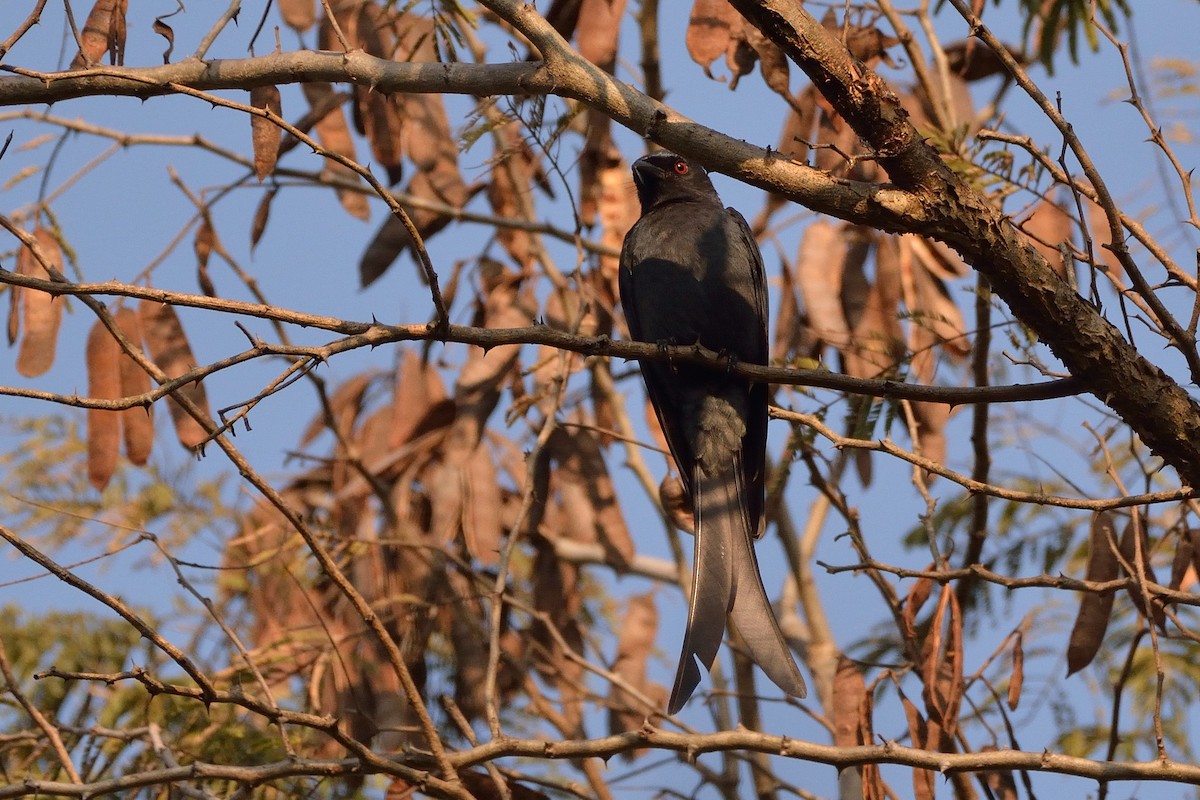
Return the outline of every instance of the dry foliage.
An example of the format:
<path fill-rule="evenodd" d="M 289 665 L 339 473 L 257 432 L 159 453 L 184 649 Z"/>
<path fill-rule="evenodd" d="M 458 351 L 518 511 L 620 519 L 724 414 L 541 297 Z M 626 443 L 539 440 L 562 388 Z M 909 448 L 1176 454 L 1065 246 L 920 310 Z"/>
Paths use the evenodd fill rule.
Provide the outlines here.
<path fill-rule="evenodd" d="M 112 794 L 104 776 L 122 774 L 149 792 L 273 797 L 377 791 L 363 778 L 385 773 L 387 798 L 620 796 L 621 761 L 671 749 L 685 756 L 638 761 L 660 794 L 746 796 L 745 773 L 760 798 L 815 792 L 788 772 L 799 758 L 836 765 L 839 798 L 1029 797 L 1037 769 L 1082 775 L 1106 788 L 1111 775 L 1200 780 L 1186 758 L 1189 693 L 1169 685 L 1194 659 L 1200 532 L 1186 470 L 1110 399 L 1124 388 L 1106 372 L 1056 380 L 1075 340 L 1042 322 L 982 261 L 1036 257 L 1019 281 L 1071 299 L 1086 285 L 1096 349 L 1108 328 L 1149 329 L 1193 364 L 1192 304 L 1173 327 L 1166 290 L 1196 292 L 1194 274 L 1174 264 L 1095 179 L 1064 174 L 1066 160 L 986 129 L 1001 117 L 975 104 L 1039 48 L 1083 22 L 1053 16 L 1080 3 L 1027 4 L 1027 46 L 989 47 L 977 25 L 970 39 L 921 50 L 944 3 L 896 14 L 887 3 L 837 8 L 790 40 L 752 22 L 754 1 L 694 0 L 688 7 L 620 0 L 554 0 L 547 8 L 485 0 L 481 9 L 365 0 L 276 0 L 261 29 L 336 54 L 353 78 L 331 84 L 329 54 L 304 53 L 282 74 L 247 58 L 255 77 L 220 86 L 231 8 L 199 47 L 207 83 L 155 79 L 154 93 L 187 88 L 250 120 L 251 143 L 227 150 L 200 134 L 186 143 L 235 165 L 239 178 L 171 179 L 193 205 L 168 250 L 130 280 L 69 301 L 92 325 L 84 347 L 87 395 L 4 386 L 5 393 L 87 409 L 85 440 L 75 451 L 13 455 L 19 503 L 58 480 L 63 458 L 81 475 L 58 516 L 139 536 L 208 614 L 185 647 L 167 640 L 114 597 L 99 596 L 150 649 L 126 645 L 109 666 L 45 671 L 64 644 L 20 646 L 21 675 L 1 679 L 0 754 L 17 793 Z M 680 141 L 686 156 L 761 185 L 785 186 L 763 170 L 786 161 L 792 195 L 766 194 L 753 221 L 777 304 L 769 342 L 778 411 L 768 446 L 768 534 L 757 551 L 787 634 L 816 690 L 803 709 L 724 657 L 681 722 L 662 717 L 667 689 L 656 681 L 679 643 L 662 597 L 687 587 L 692 508 L 625 349 L 616 252 L 641 211 L 628 166 L 642 152 L 614 132 L 615 119 L 649 140 Z M 93 253 L 79 260 L 58 206 L 91 166 L 60 186 L 48 181 L 8 229 L 20 234 L 9 284 L 8 340 L 21 376 L 53 381 L 57 348 L 80 350 L 64 296 L 17 284 L 28 279 L 63 281 L 66 262 L 92 282 L 109 279 Z M 374 325 L 331 317 L 317 291 L 309 313 L 271 304 L 280 280 L 311 282 L 310 264 L 274 269 L 286 254 L 387 199 L 389 211 L 356 250 L 358 288 L 373 287 L 405 253 L 423 267 L 377 307 L 406 315 Z M 120 81 L 128 34 L 175 38 L 175 28 L 123 0 L 96 0 L 78 33 L 70 76 L 13 66 L 1 84 L 66 104 L 90 81 Z M 777 146 L 761 159 L 645 100 L 669 29 L 694 63 L 669 65 L 705 91 L 756 91 Z M 227 458 L 250 499 L 168 485 L 154 449 L 153 407 L 164 399 L 188 461 Z M 1119 710 L 1127 685 L 1141 704 L 1110 728 L 1075 723 L 1059 704 L 1060 738 L 1031 744 L 1021 726 L 1045 698 L 1079 690 L 1081 669 Z M 286 413 L 290 439 L 284 471 L 265 474 L 234 436 L 262 414 Z M 1093 439 L 999 404 L 995 390 L 1096 395 L 1060 408 Z M 161 532 L 173 513 L 221 547 L 215 594 L 197 590 L 188 542 Z M 997 238 L 982 258 L 953 224 L 966 197 Z M 24 122 L 100 137 L 99 127 L 31 112 Z M 1019 625 L 1008 619 L 1008 593 L 1046 592 Z M 214 411 L 206 393 L 241 368 L 234 404 Z M 177 279 L 179 241 L 194 254 L 199 297 Z M 326 193 L 332 214 L 296 210 L 297 186 Z M 236 326 L 250 345 L 214 354 L 208 334 Z M 462 81 L 490 72 L 522 88 L 510 97 Z M 867 100 L 894 139 L 874 141 L 855 102 Z M 1079 595 L 1069 635 L 1056 626 L 1062 590 Z M 37 541 L 57 512 L 40 510 L 18 541 Z M 373 366 L 347 374 L 341 356 L 370 347 Z M 919 181 L 905 171 L 911 153 L 932 154 Z M 927 215 L 924 227 L 893 211 L 906 203 Z M 1139 275 L 1140 259 L 1162 263 L 1167 277 Z M 830 52 L 817 83 L 792 86 Z M 234 216 L 226 199 L 250 192 L 255 200 Z M 120 134 L 124 149 L 169 140 Z M 959 192 L 928 199 L 934 176 Z M 302 94 L 305 106 L 286 118 L 282 99 Z M 797 212 L 796 196 L 835 214 Z M 322 265 L 320 288 L 344 278 Z M 205 525 L 205 501 L 225 511 Z M 1156 579 L 1170 561 L 1169 593 Z M 20 694 L 35 668 L 43 682 Z"/>
<path fill-rule="evenodd" d="M 1115 592 L 1110 590 L 1102 593 L 1085 593 L 1081 595 L 1080 606 L 1068 643 L 1067 654 L 1068 675 L 1073 674 L 1091 663 L 1102 645 L 1112 613 Z M 1120 570 L 1114 516 L 1107 512 L 1101 512 L 1093 516 L 1088 552 L 1086 579 L 1091 582 L 1108 582 L 1117 578 Z"/>
<path fill-rule="evenodd" d="M 317 17 L 316 13 L 318 4 L 311 0 L 278 0 L 278 6 L 280 15 L 284 22 L 299 32 L 307 31 L 316 23 Z"/>
<path fill-rule="evenodd" d="M 111 63 L 118 66 L 123 64 L 126 41 L 126 18 L 128 11 L 128 0 L 96 0 L 91 9 L 80 33 L 81 48 L 71 63 L 71 69 L 79 69 L 98 64 L 107 52 Z"/>
<path fill-rule="evenodd" d="M 96 489 L 103 490 L 115 472 L 119 455 L 121 437 L 120 412 L 98 409 L 89 409 L 87 429 L 87 465 L 89 480 Z M 98 400 L 112 400 L 120 397 L 120 359 L 122 355 L 119 345 L 105 326 L 98 320 L 93 326 L 87 341 L 86 361 L 88 380 L 88 396 Z"/>
<path fill-rule="evenodd" d="M 133 406 L 120 412 L 125 454 L 130 462 L 139 466 L 145 465 L 149 457 L 154 438 L 153 419 L 153 405 Z M 119 384 L 119 397 L 131 397 L 145 395 L 151 388 L 150 375 L 126 352 L 122 351 L 118 360 Z M 143 338 L 140 318 L 134 310 L 123 305 L 114 315 L 114 321 L 128 340 L 130 347 L 139 354 L 142 354 Z"/>
<path fill-rule="evenodd" d="M 16 366 L 21 375 L 32 378 L 44 374 L 52 367 L 55 357 L 64 301 L 38 289 L 12 287 L 8 323 L 8 340 L 10 345 L 20 342 Z M 50 279 L 51 275 L 47 268 L 61 274 L 63 263 L 62 252 L 53 234 L 45 228 L 39 227 L 32 232 L 39 253 L 26 246 L 19 248 L 16 263 L 16 273 L 45 280 Z"/>
<path fill-rule="evenodd" d="M 318 140 L 326 149 L 351 161 L 356 160 L 356 148 L 347 123 L 344 106 L 346 95 L 337 93 L 329 83 L 303 83 L 302 88 L 316 118 L 315 129 Z M 360 191 L 340 185 L 335 188 L 343 208 L 352 216 L 365 221 L 371 216 L 367 197 Z M 358 175 L 347 166 L 330 158 L 323 163 L 322 175 L 333 181 L 359 183 Z"/>
<path fill-rule="evenodd" d="M 175 309 L 171 305 L 144 300 L 137 306 L 143 338 L 150 357 L 169 380 L 177 379 L 193 370 L 198 365 Z M 180 444 L 189 449 L 198 447 L 208 438 L 206 429 L 175 400 L 176 395 L 184 397 L 197 407 L 204 418 L 210 418 L 211 414 L 203 384 L 198 380 L 183 385 L 169 397 L 168 406 Z"/>
<path fill-rule="evenodd" d="M 252 143 L 254 159 L 254 171 L 260 182 L 273 172 L 282 140 L 282 131 L 269 117 L 256 114 L 250 117 L 252 132 Z M 281 96 L 278 87 L 271 85 L 252 88 L 250 95 L 251 106 L 277 118 L 282 117 Z"/>
<path fill-rule="evenodd" d="M 662 707 L 668 697 L 666 687 L 649 681 L 646 672 L 658 638 L 658 615 L 653 596 L 647 593 L 629 598 L 625 615 L 620 621 L 616 655 L 612 670 L 624 683 L 651 701 L 649 708 L 620 684 L 614 683 L 609 693 L 609 732 L 614 733 L 638 730 L 648 717 Z M 634 751 L 629 757 L 644 755 L 644 751 Z"/>

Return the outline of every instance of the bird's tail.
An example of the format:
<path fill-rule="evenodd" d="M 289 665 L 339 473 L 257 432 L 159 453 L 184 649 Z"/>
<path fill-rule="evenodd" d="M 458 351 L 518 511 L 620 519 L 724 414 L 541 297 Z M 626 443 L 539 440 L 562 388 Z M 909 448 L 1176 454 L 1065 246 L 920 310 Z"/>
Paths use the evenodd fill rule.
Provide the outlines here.
<path fill-rule="evenodd" d="M 695 551 L 690 603 L 682 653 L 668 709 L 672 715 L 681 709 L 700 682 L 700 664 L 710 671 L 724 635 L 727 617 L 730 613 L 753 659 L 779 688 L 790 695 L 805 697 L 806 687 L 776 621 L 759 574 L 743 497 L 740 460 L 734 457 L 727 467 L 709 476 L 699 466 L 695 470 L 692 483 L 695 524 Z"/>
<path fill-rule="evenodd" d="M 734 580 L 732 545 L 736 527 L 744 527 L 744 515 L 741 509 L 736 477 L 731 474 L 705 475 L 698 466 L 694 472 L 692 486 L 695 527 L 695 545 L 690 601 L 681 657 L 668 707 L 669 714 L 677 713 L 691 696 L 700 681 L 700 663 L 707 670 L 711 669 L 724 635 L 726 619 L 733 602 Z"/>
<path fill-rule="evenodd" d="M 733 557 L 735 589 L 731 618 L 753 661 L 759 665 L 775 685 L 789 696 L 801 698 L 806 696 L 806 685 L 783 635 L 768 598 L 761 577 L 752 539 L 747 529 L 745 535 L 735 540 Z"/>

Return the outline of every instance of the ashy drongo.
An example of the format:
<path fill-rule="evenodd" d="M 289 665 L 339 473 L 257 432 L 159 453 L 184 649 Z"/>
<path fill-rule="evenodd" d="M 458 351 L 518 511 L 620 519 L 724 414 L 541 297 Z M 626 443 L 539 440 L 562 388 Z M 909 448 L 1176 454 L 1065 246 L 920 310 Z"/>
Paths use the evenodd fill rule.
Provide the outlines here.
<path fill-rule="evenodd" d="M 752 658 L 785 693 L 803 698 L 807 690 L 774 616 L 759 573 L 753 542 L 764 530 L 767 387 L 727 372 L 695 365 L 650 361 L 640 364 L 646 387 L 694 508 L 695 552 L 689 611 L 681 658 L 667 711 L 677 713 L 701 680 L 698 662 L 711 670 L 730 615 Z M 704 168 L 670 152 L 657 152 L 638 159 L 632 168 L 642 214 L 625 238 L 620 258 L 619 291 L 632 338 L 659 344 L 699 345 L 749 364 L 768 363 L 766 282 L 761 254 L 742 214 L 723 206 Z"/>

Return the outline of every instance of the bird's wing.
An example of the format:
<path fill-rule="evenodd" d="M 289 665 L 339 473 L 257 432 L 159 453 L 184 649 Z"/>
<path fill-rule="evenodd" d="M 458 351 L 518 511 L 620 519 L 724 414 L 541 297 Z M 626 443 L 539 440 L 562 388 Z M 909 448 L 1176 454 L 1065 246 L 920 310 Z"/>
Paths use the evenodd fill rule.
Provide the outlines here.
<path fill-rule="evenodd" d="M 768 386 L 762 382 L 750 385 L 747 407 L 746 431 L 742 452 L 746 507 L 754 538 L 761 537 L 765 531 L 765 495 Z M 741 239 L 742 251 L 746 255 L 758 328 L 755 343 L 756 353 L 741 356 L 750 363 L 767 365 L 769 361 L 768 322 L 769 317 L 767 285 L 762 255 L 749 225 L 742 214 L 733 208 L 726 208 L 727 212 L 734 222 Z"/>
<path fill-rule="evenodd" d="M 761 254 L 752 230 L 744 216 L 735 208 L 729 207 L 725 209 L 733 219 L 740 233 L 745 250 L 751 257 L 751 273 L 755 307 L 761 323 L 760 340 L 762 357 L 766 357 L 768 345 L 766 323 L 769 315 L 768 304 L 768 296 L 764 265 Z"/>
<path fill-rule="evenodd" d="M 695 505 L 695 555 L 687 623 L 675 684 L 668 705 L 669 714 L 677 713 L 694 692 L 701 678 L 700 665 L 710 669 L 722 642 L 732 591 L 732 562 L 727 556 L 729 546 L 728 523 L 719 524 L 701 511 L 707 506 Z M 669 363 L 645 361 L 640 364 L 649 397 L 681 475 L 689 498 L 716 496 L 718 487 L 711 490 L 696 482 L 713 481 L 698 475 L 685 424 L 685 387 L 690 384 L 687 375 L 679 375 Z M 650 313 L 667 298 L 658 296 L 670 285 L 665 285 L 676 273 L 670 264 L 638 260 L 628 239 L 621 255 L 619 274 L 619 290 L 631 338 L 641 341 L 653 340 L 662 321 L 650 315 L 643 320 L 642 307 L 645 303 Z M 728 509 L 737 499 L 728 497 L 724 505 Z M 629 234 L 636 235 L 637 226 Z"/>
<path fill-rule="evenodd" d="M 731 540 L 733 568 L 734 596 L 731 618 L 751 657 L 777 686 L 789 695 L 800 697 L 806 696 L 806 687 L 777 621 L 763 584 L 754 548 L 753 537 L 744 532 Z M 764 533 L 767 408 L 768 386 L 757 382 L 751 386 L 747 410 L 746 431 L 741 452 L 737 457 L 744 482 L 744 493 L 751 534 L 756 538 Z M 768 364 L 768 295 L 763 260 L 752 230 L 742 214 L 733 208 L 726 208 L 740 234 L 742 249 L 748 256 L 753 300 L 758 321 L 757 353 L 751 363 Z"/>
<path fill-rule="evenodd" d="M 634 301 L 634 282 L 632 257 L 628 246 L 623 246 L 620 254 L 618 274 L 618 287 L 624 314 L 631 338 L 635 340 L 641 340 L 641 323 L 638 314 L 637 305 Z M 630 234 L 634 233 L 631 228 Z"/>
<path fill-rule="evenodd" d="M 622 248 L 619 273 L 619 289 L 630 334 L 634 340 L 656 344 L 674 338 L 676 343 L 689 344 L 695 341 L 695 332 L 669 329 L 673 326 L 664 323 L 664 316 L 678 319 L 674 311 L 696 301 L 700 285 L 690 273 L 680 265 L 660 256 L 644 258 L 638 263 L 631 247 Z M 640 366 L 649 397 L 689 497 L 692 493 L 692 472 L 695 461 L 683 411 L 686 405 L 685 389 L 694 383 L 693 375 L 710 376 L 710 372 L 694 366 L 673 364 L 663 361 L 643 361 Z M 661 227 L 664 219 L 674 215 L 663 215 L 661 211 L 651 221 Z M 664 303 L 675 305 L 670 314 L 663 312 Z M 629 235 L 634 236 L 639 229 L 636 225 Z"/>

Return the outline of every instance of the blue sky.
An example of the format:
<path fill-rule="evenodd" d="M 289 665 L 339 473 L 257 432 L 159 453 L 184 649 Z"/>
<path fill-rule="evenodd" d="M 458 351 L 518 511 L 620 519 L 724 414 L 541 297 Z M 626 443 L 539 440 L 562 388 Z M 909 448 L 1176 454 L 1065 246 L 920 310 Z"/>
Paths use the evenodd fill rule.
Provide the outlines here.
<path fill-rule="evenodd" d="M 367 291 L 357 290 L 357 258 L 384 215 L 382 203 L 374 203 L 369 225 L 348 218 L 328 190 L 288 187 L 275 199 L 270 226 L 252 257 L 248 252 L 248 225 L 262 190 L 253 180 L 215 207 L 216 230 L 276 305 L 314 313 L 388 322 L 425 322 L 430 306 L 410 261 L 401 261 Z M 175 147 L 136 146 L 115 154 L 68 189 L 54 207 L 88 280 L 131 279 L 168 248 L 192 215 L 191 205 L 169 181 L 170 167 L 195 191 L 220 187 L 242 172 L 216 157 Z M 1133 107 L 1118 101 L 1125 81 L 1120 61 L 1106 45 L 1098 55 L 1084 53 L 1078 66 L 1063 61 L 1052 78 L 1036 67 L 1033 74 L 1047 95 L 1061 94 L 1062 107 L 1118 198 L 1146 217 L 1151 232 L 1162 235 L 1179 261 L 1190 264 L 1197 234 L 1171 217 L 1144 126 Z M 682 49 L 684 17 L 663 13 L 663 41 L 667 103 L 704 124 L 763 145 L 775 144 L 783 116 L 756 76 L 746 78 L 735 93 L 707 81 Z M 49 113 L 137 133 L 203 135 L 239 153 L 249 153 L 249 124 L 243 116 L 186 98 L 97 99 L 59 103 Z M 876 457 L 874 487 L 851 496 L 877 556 L 918 569 L 927 557 L 898 545 L 923 508 L 904 465 Z M 236 439 L 258 469 L 282 478 L 288 468 L 286 457 L 314 410 L 312 390 L 302 384 L 272 398 L 250 417 L 254 428 Z M 1190 59 L 1200 21 L 1200 5 L 1190 0 L 1162 0 L 1140 7 L 1135 22 L 1143 59 Z M 166 566 L 146 566 L 147 551 L 136 549 L 81 570 L 90 580 L 164 611 L 178 591 Z M 34 381 L 18 377 L 12 368 L 15 352 L 0 356 L 0 382 L 67 393 L 86 389 L 81 343 L 92 319 L 78 303 L 64 324 L 60 359 L 49 375 Z M 846 647 L 864 635 L 863 622 L 883 619 L 884 607 L 859 578 L 846 574 L 819 577 L 828 612 Z M 15 603 L 30 608 L 97 606 L 49 579 L 10 586 L 7 581 L 34 573 L 29 564 L 0 557 L 0 604 Z M 181 315 L 200 361 L 210 361 L 245 347 L 245 338 L 225 316 L 183 309 Z M 997 470 L 1051 475 L 1050 466 L 1076 472 L 1083 459 L 1027 441 L 997 443 Z M 274 363 L 253 365 L 215 375 L 206 382 L 213 408 L 231 405 L 256 393 L 282 366 Z M 4 62 L 53 69 L 63 33 L 59 9 L 48 7 L 43 21 Z M 14 148 L 0 165 L 0 184 L 28 165 L 44 163 L 52 142 L 24 152 L 20 148 L 51 128 L 0 116 L 0 136 L 14 129 Z M 685 605 L 679 593 L 661 590 L 658 680 L 669 684 Z M 444 276 L 487 232 L 466 224 L 429 241 L 430 256 Z M 154 270 L 153 285 L 196 292 L 190 233 Z M 1099 419 L 1076 402 L 1026 409 L 996 409 L 995 415 L 1027 415 L 1047 429 L 1077 430 L 1083 418 Z M 131 14 L 127 64 L 158 64 L 163 44 L 148 28 L 154 14 L 138 7 Z M 1027 99 L 1014 90 L 1005 106 L 1007 121 L 1042 144 L 1058 147 L 1058 136 Z M 55 188 L 110 144 L 81 134 L 64 145 L 48 184 Z M 1021 706 L 1022 746 L 1029 750 L 1049 745 L 1050 696 Z M 322 369 L 333 384 L 365 368 L 389 369 L 395 353 L 389 349 L 348 353 Z M 227 28 L 211 51 L 215 56 L 242 57 L 259 10 L 246 7 L 238 27 Z M 197 7 L 171 20 L 177 34 L 176 58 L 191 52 L 212 14 Z M 767 729 L 824 741 L 825 732 L 795 710 L 772 713 Z M 751 217 L 762 204 L 762 192 L 719 176 L 715 180 L 724 200 Z M 826 795 L 833 790 L 833 770 L 798 763 L 783 772 Z M 619 474 L 619 490 L 631 524 L 649 518 L 647 502 L 631 478 Z M 833 564 L 855 560 L 831 520 L 816 557 Z M 0 193 L 0 209 L 10 214 L 36 197 L 36 176 Z M 969 415 L 961 412 L 952 423 L 952 465 L 967 468 Z M 989 5 L 987 19 L 1007 41 L 1020 39 L 1008 0 L 997 9 Z M 170 440 L 166 413 L 160 413 L 156 458 L 179 464 L 188 458 Z M 1182 125 L 1194 125 L 1195 99 L 1185 96 L 1155 101 L 1164 118 L 1177 106 Z M 768 539 L 760 557 L 772 595 L 782 579 L 776 544 Z M 187 549 L 186 558 L 213 563 L 220 559 L 220 540 L 209 535 Z M 484 176 L 488 152 L 476 148 L 459 157 L 468 181 Z M 43 414 L 41 404 L 5 398 L 0 407 L 2 417 Z M 212 274 L 220 292 L 247 300 L 234 278 L 213 260 Z M 814 491 L 800 478 L 788 498 L 798 515 L 812 503 Z M 667 557 L 657 523 L 639 539 L 639 550 Z M 1012 605 L 1004 618 L 1016 624 L 1024 606 L 1045 598 L 1022 593 L 1002 601 Z M 283 87 L 284 115 L 295 118 L 305 106 L 297 88 Z M 648 582 L 631 577 L 611 583 L 617 596 L 647 591 Z M 947 11 L 939 24 L 946 41 L 962 37 L 963 24 Z M 297 148 L 283 163 L 303 169 L 319 169 L 316 157 Z M 990 652 L 989 636 L 981 635 L 968 654 L 969 671 Z M 545 218 L 569 227 L 569 212 L 561 203 L 540 206 Z M 200 476 L 229 470 L 216 453 L 196 466 Z M 630 159 L 641 151 L 637 136 L 622 130 L 617 138 Z M 469 103 L 456 97 L 448 101 L 454 123 L 466 120 Z M 95 555 L 94 542 L 64 550 L 63 561 Z M 903 722 L 883 718 L 877 732 L 888 737 L 903 735 Z M 969 310 L 971 279 L 952 286 L 954 297 Z M 1090 703 L 1078 677 L 1058 686 Z M 781 237 L 793 255 L 802 225 L 794 225 Z M 1190 144 L 1178 150 L 1186 168 L 1196 165 L 1197 148 Z M 710 724 L 695 702 L 683 717 L 696 725 Z M 1062 674 L 1062 663 L 1050 659 L 1037 663 L 1051 678 Z M 315 344 L 331 337 L 294 329 L 296 340 Z M 268 325 L 250 320 L 249 330 L 269 338 Z M 552 244 L 555 254 L 573 264 L 571 249 Z M 470 308 L 459 302 L 454 321 L 467 322 Z M 1064 598 L 1063 626 L 1069 626 L 1073 600 Z M 257 48 L 265 53 L 274 39 L 268 29 Z M 897 788 L 907 788 L 907 777 L 889 770 Z M 884 77 L 902 79 L 906 71 L 882 68 Z M 1164 788 L 1155 797 L 1185 796 L 1180 790 Z M 1031 380 L 1034 376 L 1013 368 L 1010 379 Z M 943 498 L 957 493 L 940 483 L 934 491 Z M 803 85 L 799 70 L 793 69 L 792 88 Z M 284 47 L 294 45 L 294 35 L 283 30 Z M 156 13 L 169 12 L 172 2 L 158 2 Z M 663 460 L 650 457 L 651 467 L 660 474 Z M 774 271 L 773 252 L 766 248 L 768 271 Z M 1077 793 L 1082 783 L 1063 782 Z"/>

